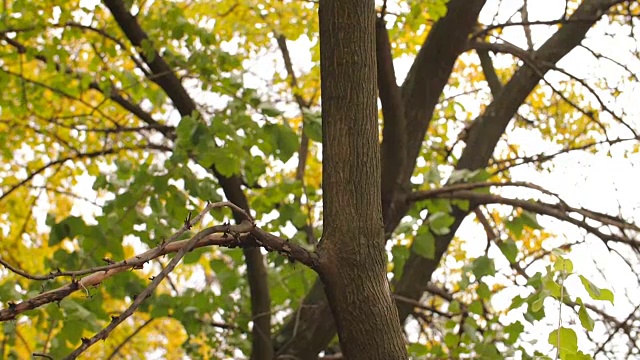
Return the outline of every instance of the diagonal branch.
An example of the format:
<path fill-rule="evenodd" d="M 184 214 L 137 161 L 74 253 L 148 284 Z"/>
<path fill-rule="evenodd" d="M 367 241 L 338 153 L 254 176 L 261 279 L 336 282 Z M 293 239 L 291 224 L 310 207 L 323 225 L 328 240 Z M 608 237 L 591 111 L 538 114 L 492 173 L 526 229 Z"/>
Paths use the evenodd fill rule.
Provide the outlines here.
<path fill-rule="evenodd" d="M 595 23 L 611 6 L 624 2 L 623 0 L 585 0 L 572 15 L 569 22 L 561 28 L 532 55 L 541 66 L 541 69 L 534 69 L 526 65 L 517 70 L 503 90 L 493 101 L 470 129 L 466 146 L 455 169 L 475 170 L 486 166 L 492 155 L 499 139 L 502 135 L 521 104 L 550 68 L 548 64 L 554 64 L 580 43 L 588 31 Z M 412 252 L 405 264 L 403 276 L 396 285 L 396 294 L 415 299 L 419 298 L 448 247 L 455 233 L 469 212 L 454 206 L 451 215 L 455 218 L 448 234 L 442 235 L 434 234 L 436 246 L 434 259 L 426 259 Z M 408 306 L 399 303 L 400 316 L 403 321 L 413 310 Z"/>
<path fill-rule="evenodd" d="M 148 78 L 159 85 L 171 99 L 182 116 L 189 116 L 197 109 L 194 102 L 185 89 L 171 67 L 167 64 L 157 51 L 153 50 L 153 54 L 139 54 L 143 60 L 151 70 L 154 75 Z M 132 44 L 139 49 L 143 47 L 143 42 L 151 42 L 151 40 L 139 24 L 134 16 L 130 14 L 122 0 L 104 0 L 103 2 L 111 12 L 116 21 L 126 36 Z"/>
<path fill-rule="evenodd" d="M 273 348 L 271 344 L 271 302 L 267 276 L 267 271 L 263 255 L 259 249 L 249 248 L 243 250 L 247 267 L 247 276 L 251 295 L 252 317 L 254 324 L 252 332 L 252 359 L 261 359 L 270 360 L 273 356 Z M 194 114 L 199 114 L 195 103 L 170 67 L 156 50 L 152 50 L 154 55 L 150 58 L 141 54 L 142 58 L 154 74 L 149 78 L 160 86 L 171 100 L 182 116 L 190 116 Z M 141 47 L 143 42 L 150 41 L 148 36 L 139 24 L 135 17 L 131 15 L 122 0 L 103 0 L 104 4 L 109 8 L 116 21 L 131 43 L 137 47 Z M 237 205 L 245 211 L 249 211 L 248 201 L 241 187 L 243 181 L 236 175 L 227 177 L 220 174 L 215 168 L 215 163 L 212 171 L 218 180 L 228 200 Z M 234 218 L 237 224 L 242 220 L 241 214 L 234 211 Z"/>
<path fill-rule="evenodd" d="M 612 233 L 608 234 L 600 230 L 598 226 L 590 225 L 594 221 L 600 222 L 603 225 L 614 226 L 620 229 L 629 229 L 640 233 L 640 228 L 634 224 L 625 222 L 624 220 L 611 218 L 611 216 L 579 208 L 574 208 L 562 203 L 554 204 L 547 203 L 540 201 L 531 201 L 527 200 L 506 198 L 499 195 L 478 193 L 473 191 L 465 190 L 454 190 L 450 192 L 436 193 L 429 198 L 463 199 L 469 200 L 473 203 L 474 207 L 478 205 L 497 204 L 508 205 L 521 208 L 528 211 L 553 217 L 572 224 L 585 230 L 603 240 L 605 243 L 611 241 L 623 243 L 631 246 L 640 250 L 640 240 L 631 239 L 623 235 L 619 235 Z M 570 214 L 572 213 L 582 215 L 583 219 L 581 220 Z M 415 198 L 423 199 L 422 194 L 418 193 Z"/>
<path fill-rule="evenodd" d="M 0 195 L 0 202 L 16 190 L 30 181 L 37 175 L 50 168 L 61 165 L 67 161 L 70 161 L 82 159 L 89 159 L 111 154 L 115 154 L 121 151 L 152 149 L 164 151 L 170 151 L 165 147 L 160 145 L 150 144 L 142 144 L 142 145 L 105 149 L 97 151 L 85 153 L 75 154 L 52 161 L 40 167 L 27 175 L 27 177 L 19 182 L 13 185 L 7 190 Z"/>
<path fill-rule="evenodd" d="M 545 154 L 545 153 L 522 157 L 514 158 L 493 161 L 489 164 L 492 166 L 496 166 L 497 168 L 494 173 L 498 173 L 503 172 L 511 168 L 522 165 L 536 162 L 537 163 L 542 163 L 553 159 L 560 155 L 575 151 L 580 151 L 603 145 L 607 145 L 611 146 L 619 143 L 623 143 L 631 141 L 639 141 L 640 138 L 616 138 L 618 139 L 595 141 L 576 147 L 567 148 L 551 153 Z"/>
<path fill-rule="evenodd" d="M 399 88 L 397 84 L 388 32 L 383 18 L 376 18 L 376 47 L 377 75 L 379 96 L 382 107 L 383 121 L 381 151 L 381 191 L 383 211 L 383 218 L 388 219 L 390 214 L 394 211 L 396 193 L 402 185 L 399 169 L 404 169 L 406 146 L 406 124 L 404 106 Z"/>
<path fill-rule="evenodd" d="M 232 231 L 229 225 L 224 225 L 222 230 L 215 226 L 201 231 L 183 245 L 174 257 L 160 273 L 154 277 L 150 284 L 137 296 L 133 302 L 123 313 L 118 316 L 112 317 L 112 322 L 96 334 L 91 339 L 82 338 L 82 344 L 67 356 L 63 359 L 74 359 L 91 346 L 101 340 L 105 340 L 113 330 L 135 312 L 142 302 L 148 298 L 160 284 L 177 265 L 180 261 L 199 241 L 216 232 L 224 232 L 223 236 L 228 235 Z M 192 221 L 186 219 L 183 227 L 179 232 L 185 232 L 202 219 L 211 209 L 228 205 L 223 203 L 213 203 L 207 205 L 203 211 Z M 234 232 L 240 232 L 245 228 L 255 226 L 249 222 L 245 222 L 234 226 Z"/>
<path fill-rule="evenodd" d="M 385 232 L 391 233 L 409 208 L 400 193 L 408 191 L 402 188 L 409 185 L 416 161 L 435 107 L 451 73 L 456 59 L 464 50 L 470 34 L 473 30 L 479 13 L 486 1 L 482 0 L 451 0 L 447 5 L 447 15 L 440 19 L 429 33 L 400 90 L 402 105 L 391 111 L 389 103 L 383 99 L 383 108 L 385 124 L 385 132 L 392 130 L 391 121 L 401 122 L 400 117 L 405 117 L 405 126 L 400 131 L 406 135 L 406 146 L 403 161 L 395 163 L 387 163 L 382 170 L 381 179 L 390 179 L 399 178 L 398 196 L 392 197 L 395 203 L 383 208 Z M 279 357 L 314 358 L 334 337 L 336 332 L 333 318 L 324 293 L 324 286 L 320 281 L 316 281 L 304 300 L 299 311 L 283 328 L 283 341 L 278 341 L 277 345 Z M 378 77 L 383 76 L 385 84 L 396 83 L 389 80 L 394 74 L 380 74 L 381 67 L 378 71 Z M 389 46 L 380 41 L 385 35 L 378 30 L 377 46 Z M 383 147 L 400 145 L 388 140 L 388 144 Z M 380 49 L 376 49 L 377 56 L 386 55 Z M 391 69 L 385 66 L 385 71 Z M 394 91 L 387 89 L 381 91 Z"/>
<path fill-rule="evenodd" d="M 34 297 L 19 303 L 9 303 L 7 308 L 0 310 L 0 321 L 11 320 L 23 312 L 37 308 L 48 303 L 59 301 L 76 291 L 85 290 L 93 286 L 97 286 L 106 279 L 121 272 L 131 269 L 141 269 L 147 262 L 165 255 L 182 251 L 196 238 L 191 249 L 208 246 L 212 246 L 252 248 L 263 247 L 269 251 L 276 251 L 313 269 L 317 269 L 317 255 L 300 246 L 266 232 L 255 226 L 252 219 L 233 203 L 225 202 L 208 204 L 207 209 L 228 207 L 245 216 L 244 221 L 237 225 L 218 225 L 207 228 L 201 231 L 189 240 L 175 241 L 181 236 L 194 224 L 198 222 L 203 217 L 199 215 L 180 229 L 171 237 L 154 248 L 125 260 L 111 264 L 107 266 L 98 267 L 76 272 L 80 274 L 91 274 L 80 279 L 73 279 L 69 284 L 40 294 Z M 30 278 L 36 278 L 33 274 Z M 201 213 L 206 214 L 208 210 Z"/>
<path fill-rule="evenodd" d="M 172 138 L 173 127 L 161 124 L 145 111 L 137 104 L 133 103 L 124 97 L 122 95 L 122 91 L 113 87 L 108 97 L 113 101 L 153 128 L 157 130 L 167 137 Z M 0 35 L 0 39 L 4 40 L 10 45 L 14 47 L 18 52 L 22 54 L 27 52 L 27 47 L 14 39 L 9 38 L 3 35 Z M 61 64 L 55 63 L 54 66 L 57 71 L 63 71 L 67 74 L 73 75 L 80 80 L 85 75 L 80 72 L 76 71 L 75 72 L 69 68 L 61 66 Z M 88 84 L 89 88 L 97 91 L 106 96 L 105 92 L 96 81 L 92 81 Z M 41 54 L 36 54 L 34 58 L 45 64 L 50 63 L 50 59 Z"/>

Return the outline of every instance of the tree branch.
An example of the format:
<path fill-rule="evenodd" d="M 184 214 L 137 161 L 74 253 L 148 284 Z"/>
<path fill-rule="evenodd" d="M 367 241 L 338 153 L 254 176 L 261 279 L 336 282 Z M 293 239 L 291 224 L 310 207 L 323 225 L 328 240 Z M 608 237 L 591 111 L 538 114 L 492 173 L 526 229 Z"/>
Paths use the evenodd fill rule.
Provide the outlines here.
<path fill-rule="evenodd" d="M 396 170 L 404 168 L 407 135 L 406 130 L 405 110 L 400 91 L 397 84 L 391 51 L 391 47 L 385 21 L 379 16 L 376 20 L 376 48 L 378 89 L 380 101 L 382 106 L 383 120 L 381 151 L 381 190 L 383 218 L 387 219 L 394 210 L 396 193 L 405 185 L 401 183 L 401 173 Z"/>
<path fill-rule="evenodd" d="M 612 241 L 623 243 L 631 246 L 640 250 L 640 240 L 635 240 L 622 235 L 611 234 L 607 234 L 598 229 L 596 226 L 590 225 L 587 219 L 597 221 L 604 225 L 613 226 L 623 229 L 629 229 L 635 231 L 640 231 L 640 228 L 634 224 L 625 222 L 607 215 L 576 208 L 570 207 L 564 204 L 551 204 L 539 201 L 533 201 L 507 198 L 493 194 L 484 194 L 466 190 L 456 190 L 451 192 L 436 194 L 432 198 L 463 199 L 472 201 L 474 205 L 501 204 L 508 205 L 521 208 L 525 210 L 543 215 L 547 215 L 569 223 L 581 228 L 598 237 L 606 243 Z M 580 220 L 571 216 L 571 212 L 581 215 L 586 219 Z"/>
<path fill-rule="evenodd" d="M 139 326 L 121 342 L 116 347 L 106 359 L 109 360 L 114 358 L 124 346 L 125 345 L 132 339 L 142 330 L 152 322 L 156 319 L 154 318 L 150 318 L 150 319 L 145 321 L 144 323 Z"/>
<path fill-rule="evenodd" d="M 180 81 L 171 68 L 160 55 L 157 51 L 153 50 L 153 55 L 140 53 L 140 56 L 155 75 L 148 78 L 160 86 L 171 99 L 182 116 L 189 116 L 197 109 L 194 102 L 182 85 Z M 130 14 L 122 0 L 104 0 L 103 2 L 110 11 L 118 24 L 128 39 L 136 48 L 141 49 L 143 42 L 151 42 L 151 40 L 139 24 L 134 16 Z"/>
<path fill-rule="evenodd" d="M 144 144 L 140 145 L 117 148 L 105 149 L 98 151 L 76 154 L 55 160 L 43 165 L 34 171 L 28 174 L 26 178 L 15 184 L 5 191 L 0 196 L 0 202 L 20 187 L 32 180 L 37 175 L 49 168 L 60 165 L 67 161 L 82 159 L 89 159 L 101 156 L 117 153 L 121 151 L 152 149 L 166 151 L 171 150 L 160 145 L 150 144 Z"/>
<path fill-rule="evenodd" d="M 68 284 L 53 290 L 42 293 L 34 297 L 16 304 L 10 302 L 7 308 L 0 310 L 0 321 L 12 320 L 18 315 L 24 312 L 52 302 L 60 301 L 75 291 L 84 290 L 98 285 L 106 279 L 114 275 L 129 269 L 141 269 L 148 262 L 170 253 L 180 252 L 190 246 L 192 241 L 196 239 L 189 251 L 196 248 L 214 245 L 232 248 L 236 247 L 249 248 L 263 247 L 268 250 L 275 250 L 292 259 L 315 269 L 317 265 L 317 256 L 298 245 L 268 233 L 256 227 L 251 218 L 233 203 L 227 202 L 211 203 L 196 217 L 187 223 L 171 237 L 154 248 L 125 260 L 106 266 L 76 272 L 80 274 L 92 274 L 80 279 L 74 279 Z M 237 225 L 218 225 L 207 228 L 201 231 L 189 240 L 175 241 L 195 224 L 212 208 L 228 207 L 239 213 L 244 214 L 244 221 Z M 162 271 L 164 272 L 169 266 L 168 264 Z"/>
<path fill-rule="evenodd" d="M 467 144 L 455 169 L 474 170 L 485 167 L 492 155 L 496 145 L 520 105 L 539 82 L 546 71 L 550 69 L 549 64 L 554 64 L 580 43 L 590 28 L 611 6 L 623 2 L 623 0 L 585 0 L 572 15 L 569 22 L 561 28 L 532 55 L 536 62 L 543 65 L 541 69 L 534 69 L 526 65 L 517 70 L 502 92 L 493 101 L 470 129 Z M 469 212 L 454 206 L 451 214 L 454 218 L 449 234 L 441 235 L 434 234 L 436 241 L 434 259 L 426 259 L 412 252 L 405 264 L 403 276 L 397 283 L 396 293 L 403 296 L 418 299 L 447 249 L 456 231 Z M 400 316 L 403 321 L 411 312 L 411 308 L 399 303 Z"/>
<path fill-rule="evenodd" d="M 252 335 L 252 359 L 259 359 L 270 360 L 273 356 L 273 348 L 271 344 L 271 303 L 264 257 L 259 249 L 248 249 L 243 249 L 247 267 L 247 275 L 251 296 L 253 326 Z M 184 88 L 176 75 L 156 50 L 153 50 L 153 58 L 148 58 L 141 53 L 141 57 L 149 67 L 154 74 L 149 78 L 160 86 L 173 102 L 181 116 L 190 116 L 194 114 L 199 114 L 195 103 Z M 119 26 L 133 45 L 140 48 L 143 41 L 151 41 L 147 35 L 134 17 L 130 14 L 122 0 L 104 0 L 105 5 L 109 8 Z M 249 208 L 247 199 L 241 188 L 242 180 L 236 175 L 230 177 L 222 176 L 215 168 L 214 163 L 213 171 L 229 201 L 236 204 L 248 212 Z M 234 218 L 238 224 L 240 216 L 234 211 Z"/>

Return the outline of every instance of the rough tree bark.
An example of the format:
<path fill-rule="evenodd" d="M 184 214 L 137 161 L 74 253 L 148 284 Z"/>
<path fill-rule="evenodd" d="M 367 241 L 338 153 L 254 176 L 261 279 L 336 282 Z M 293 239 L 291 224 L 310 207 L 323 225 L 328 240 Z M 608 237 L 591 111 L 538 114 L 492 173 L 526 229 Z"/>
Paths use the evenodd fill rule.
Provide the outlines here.
<path fill-rule="evenodd" d="M 322 0 L 319 5 L 321 78 L 323 129 L 323 186 L 324 232 L 318 251 L 320 258 L 319 271 L 337 327 L 341 347 L 345 357 L 351 359 L 406 359 L 407 355 L 401 328 L 386 276 L 386 261 L 380 189 L 380 159 L 379 152 L 376 95 L 375 16 L 374 2 L 370 0 L 345 1 L 335 0 Z"/>
<path fill-rule="evenodd" d="M 386 31 L 379 20 L 376 29 L 378 47 L 377 51 L 380 94 L 383 110 L 384 123 L 382 148 L 383 164 L 382 182 L 385 232 L 391 233 L 409 208 L 409 204 L 403 200 L 402 193 L 407 191 L 410 176 L 414 169 L 416 160 L 403 155 L 408 152 L 417 153 L 422 142 L 438 99 L 450 75 L 458 55 L 463 52 L 485 0 L 451 0 L 448 4 L 447 15 L 439 20 L 429 33 L 401 88 L 396 86 L 381 88 L 395 82 L 395 74 L 386 72 L 394 71 Z M 291 356 L 303 359 L 316 358 L 334 336 L 335 330 L 320 281 L 316 281 L 296 315 L 291 318 L 274 340 L 274 345 L 278 358 L 286 359 Z M 397 97 L 402 98 L 402 103 L 398 104 Z M 398 161 L 398 157 L 404 157 L 403 161 Z M 398 145 L 399 141 L 407 144 Z M 406 116 L 415 117 L 410 120 Z M 413 144 L 410 152 L 409 144 Z"/>
<path fill-rule="evenodd" d="M 388 88 L 380 93 L 383 109 L 385 133 L 393 133 L 387 126 L 394 123 L 405 123 L 406 158 L 401 162 L 387 162 L 382 175 L 388 185 L 397 181 L 395 174 L 400 173 L 400 186 L 382 197 L 386 200 L 384 224 L 387 233 L 392 233 L 412 203 L 403 201 L 403 192 L 414 169 L 416 158 L 423 141 L 435 107 L 458 56 L 469 48 L 469 35 L 473 32 L 479 13 L 486 0 L 450 0 L 447 15 L 439 20 L 430 31 L 401 89 L 402 107 L 395 106 L 396 89 Z M 457 169 L 475 169 L 486 166 L 499 138 L 522 102 L 548 69 L 548 64 L 553 64 L 577 45 L 584 37 L 589 28 L 613 5 L 626 2 L 623 0 L 584 0 L 574 14 L 573 19 L 536 52 L 539 66 L 536 70 L 524 65 L 505 87 L 506 91 L 498 95 L 484 114 L 478 119 L 468 139 L 463 157 L 457 165 Z M 316 282 L 304 301 L 303 306 L 284 327 L 274 342 L 279 358 L 290 356 L 307 359 L 316 358 L 332 337 L 333 329 L 320 284 Z M 434 259 L 425 259 L 413 253 L 405 264 L 402 279 L 396 284 L 395 293 L 413 299 L 419 299 L 456 231 L 469 212 L 455 208 L 451 215 L 456 219 L 449 234 L 436 236 L 436 255 Z M 402 321 L 413 311 L 413 305 L 398 302 L 400 317 Z M 393 147 L 394 141 L 383 141 L 383 156 L 393 159 L 393 149 L 384 149 L 386 143 Z M 380 71 L 392 70 L 385 60 Z M 388 83 L 389 73 L 379 81 Z M 385 54 L 379 54 L 379 61 L 386 58 Z M 385 43 L 380 38 L 380 51 Z M 383 29 L 379 29 L 379 34 L 384 36 Z"/>

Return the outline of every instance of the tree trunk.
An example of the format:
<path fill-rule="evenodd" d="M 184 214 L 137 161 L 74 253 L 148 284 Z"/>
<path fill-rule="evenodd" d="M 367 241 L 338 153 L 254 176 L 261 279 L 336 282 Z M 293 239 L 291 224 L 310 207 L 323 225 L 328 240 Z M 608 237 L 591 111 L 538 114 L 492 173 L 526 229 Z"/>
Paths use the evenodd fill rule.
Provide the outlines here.
<path fill-rule="evenodd" d="M 323 134 L 323 194 L 324 227 L 323 238 L 319 246 L 320 264 L 319 271 L 337 327 L 343 354 L 347 359 L 406 359 L 407 355 L 400 323 L 387 280 L 380 189 L 380 163 L 376 97 L 375 18 L 374 0 L 341 1 L 337 0 L 321 0 L 319 13 L 320 23 L 320 44 Z"/>

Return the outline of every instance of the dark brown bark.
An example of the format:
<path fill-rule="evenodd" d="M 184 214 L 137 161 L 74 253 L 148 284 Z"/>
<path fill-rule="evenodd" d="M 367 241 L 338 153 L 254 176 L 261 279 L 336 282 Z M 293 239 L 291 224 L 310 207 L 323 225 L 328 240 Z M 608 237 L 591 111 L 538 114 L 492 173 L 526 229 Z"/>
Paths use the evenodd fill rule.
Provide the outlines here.
<path fill-rule="evenodd" d="M 274 358 L 274 350 L 271 343 L 271 304 L 270 291 L 268 285 L 267 270 L 265 260 L 260 248 L 243 248 L 243 252 L 247 266 L 247 277 L 251 298 L 251 305 L 253 326 L 252 333 L 253 338 L 252 345 L 251 360 L 269 360 Z M 241 189 L 241 180 L 238 176 L 226 177 L 214 170 L 217 178 L 223 190 L 229 201 L 237 205 L 247 213 L 250 213 L 249 205 L 246 197 L 244 193 Z M 234 211 L 233 216 L 236 223 L 241 223 L 245 216 Z"/>
<path fill-rule="evenodd" d="M 451 72 L 455 59 L 460 52 L 468 49 L 467 40 L 475 25 L 477 16 L 485 1 L 453 1 L 448 4 L 448 13 L 431 31 L 402 88 L 404 106 L 411 109 L 406 110 L 406 135 L 408 139 L 407 152 L 417 155 L 419 150 L 436 103 Z M 485 113 L 482 127 L 474 127 L 473 136 L 465 150 L 465 160 L 458 163 L 458 168 L 480 168 L 485 166 L 508 122 L 524 99 L 544 73 L 537 73 L 535 77 L 527 79 L 524 87 L 516 86 L 515 80 L 522 85 L 525 75 L 514 77 L 502 95 L 502 99 L 496 99 L 490 109 Z M 455 208 L 452 215 L 456 218 L 449 234 L 436 237 L 436 258 L 432 260 L 424 259 L 413 255 L 405 265 L 403 280 L 398 286 L 396 293 L 415 299 L 419 298 L 455 232 L 468 213 Z M 586 31 L 607 8 L 625 1 L 615 0 L 586 1 L 574 15 L 576 17 L 565 22 L 574 25 L 570 28 L 562 27 L 562 41 L 555 40 L 551 42 L 557 49 L 552 57 L 551 45 L 543 46 L 538 52 L 548 61 L 555 62 L 574 47 L 584 36 Z M 399 195 L 394 213 L 385 213 L 385 232 L 392 232 L 410 206 Z M 303 308 L 295 320 L 299 327 L 307 323 L 314 324 L 327 318 L 328 314 L 321 311 L 305 312 Z M 305 349 L 308 344 L 313 344 L 314 349 L 308 349 L 307 354 L 316 354 L 324 348 L 317 341 L 307 342 L 299 337 L 291 349 Z M 416 156 L 408 155 L 403 168 L 399 170 L 407 180 L 414 169 Z M 315 304 L 322 303 L 322 295 L 318 292 L 311 292 L 304 303 Z M 305 335 L 309 339 L 318 339 L 324 330 L 330 328 L 314 325 L 315 335 Z M 411 311 L 411 306 L 400 305 L 400 317 L 404 320 Z M 492 119 L 507 118 L 502 126 L 492 126 Z M 489 110 L 501 107 L 512 109 L 499 114 Z M 493 132 L 489 142 L 483 140 L 483 135 Z M 532 69 L 524 68 L 519 72 L 532 74 Z M 416 127 L 412 126 L 416 120 L 424 123 Z M 417 128 L 426 130 L 422 134 Z M 326 340 L 332 337 L 324 336 Z M 492 46 L 501 44 L 487 44 Z M 385 126 L 387 125 L 385 112 Z"/>
<path fill-rule="evenodd" d="M 394 208 L 396 195 L 402 186 L 400 172 L 396 170 L 404 168 L 406 148 L 406 121 L 404 115 L 404 108 L 400 91 L 396 78 L 388 33 L 384 19 L 378 18 L 376 22 L 376 50 L 378 85 L 379 96 L 382 105 L 383 123 L 381 150 L 381 188 L 383 219 L 387 219 Z"/>
<path fill-rule="evenodd" d="M 272 360 L 274 352 L 271 342 L 271 312 L 270 295 L 267 278 L 267 271 L 264 257 L 258 248 L 243 249 L 247 268 L 247 276 L 251 293 L 252 317 L 254 324 L 252 331 L 252 354 L 251 359 L 262 360 Z M 156 51 L 152 59 L 141 55 L 143 59 L 154 75 L 151 80 L 158 84 L 171 100 L 181 116 L 190 116 L 198 113 L 196 105 L 183 86 L 171 67 L 164 60 Z M 130 13 L 122 0 L 104 0 L 104 3 L 111 12 L 119 26 L 132 44 L 137 47 L 141 46 L 142 42 L 149 39 L 147 35 L 137 21 Z M 238 176 L 224 177 L 215 170 L 215 164 L 213 170 L 227 198 L 232 202 L 248 212 L 249 208 L 247 199 L 241 187 L 242 182 Z M 238 223 L 242 220 L 242 216 L 234 213 L 234 218 Z"/>
<path fill-rule="evenodd" d="M 389 95 L 380 94 L 384 109 L 384 130 L 387 134 L 394 131 L 387 128 L 397 124 L 405 124 L 401 129 L 408 144 L 417 144 L 416 155 L 421 145 L 437 101 L 451 73 L 456 58 L 466 47 L 467 41 L 475 26 L 479 13 L 486 0 L 453 0 L 449 2 L 447 15 L 438 21 L 428 36 L 405 81 L 402 88 L 388 89 Z M 304 300 L 302 307 L 283 329 L 304 328 L 315 333 L 302 335 L 300 331 L 296 332 L 293 339 L 279 334 L 275 345 L 283 359 L 288 355 L 300 354 L 300 358 L 308 359 L 322 351 L 335 333 L 335 328 L 330 326 L 318 326 L 319 322 L 331 322 L 331 314 L 326 304 L 326 297 L 321 291 L 311 291 Z M 404 192 L 408 190 L 409 178 L 414 169 L 416 160 L 405 156 L 403 161 L 398 163 L 388 162 L 383 168 L 382 179 L 400 179 L 400 184 L 391 196 L 386 195 L 386 199 L 392 198 L 394 203 L 384 208 L 384 219 L 385 233 L 391 233 L 397 226 L 400 220 L 408 210 L 410 205 L 403 200 Z M 399 96 L 403 99 L 402 105 L 390 112 L 386 99 L 393 99 Z M 421 132 L 409 124 L 408 116 L 419 116 Z M 377 44 L 383 47 L 382 39 L 389 37 L 381 32 L 385 29 L 377 28 L 378 37 Z M 386 49 L 377 49 L 379 58 L 384 58 Z M 385 142 L 383 138 L 383 148 L 393 145 L 392 141 Z M 425 55 L 427 45 L 435 55 Z M 385 79 L 391 76 L 395 79 L 395 74 L 386 74 Z M 316 282 L 314 289 L 323 285 Z M 405 108 L 410 106 L 412 110 L 405 112 Z M 407 144 L 404 152 L 410 151 Z M 289 344 L 286 348 L 282 348 L 284 343 Z M 391 66 L 384 71 L 392 70 Z M 320 339 L 328 339 L 324 343 Z M 330 330 L 331 334 L 323 333 Z M 411 124 L 417 124 L 415 119 Z"/>
<path fill-rule="evenodd" d="M 498 77 L 488 50 L 484 49 L 477 49 L 476 51 L 478 55 L 483 72 L 484 75 L 494 99 L 502 92 L 503 85 Z"/>
<path fill-rule="evenodd" d="M 334 0 L 322 0 L 319 7 L 321 76 L 323 131 L 323 197 L 324 227 L 323 238 L 318 249 L 320 260 L 319 270 L 336 324 L 343 355 L 350 359 L 406 359 L 407 355 L 401 328 L 387 281 L 380 189 L 380 167 L 376 97 L 375 20 L 374 2 L 369 0 L 344 1 Z"/>
<path fill-rule="evenodd" d="M 453 69 L 456 59 L 465 50 L 468 39 L 476 26 L 478 15 L 487 0 L 451 0 L 447 7 L 447 14 L 434 25 L 418 54 L 401 88 L 406 124 L 405 130 L 407 139 L 405 161 L 402 168 L 388 169 L 400 173 L 402 183 L 408 189 L 410 182 L 410 178 L 413 173 L 417 159 L 435 108 Z M 398 225 L 402 218 L 411 206 L 400 197 L 388 219 L 385 219 L 385 231 L 390 234 Z"/>
<path fill-rule="evenodd" d="M 402 171 L 405 180 L 411 176 L 428 127 L 430 123 L 435 107 L 450 76 L 457 58 L 465 49 L 469 36 L 476 26 L 478 16 L 486 0 L 451 0 L 448 5 L 447 15 L 435 24 L 428 37 L 421 49 L 402 86 L 402 96 L 405 103 L 405 116 L 407 120 L 406 129 L 408 137 L 407 150 L 406 154 L 408 163 Z"/>
<path fill-rule="evenodd" d="M 291 320 L 286 323 L 278 335 L 274 337 L 274 346 L 276 350 L 276 359 L 282 359 L 292 358 L 301 359 L 316 359 L 318 355 L 330 342 L 335 337 L 336 331 L 335 323 L 325 294 L 324 285 L 318 280 L 314 284 L 295 314 L 292 315 Z M 323 319 L 321 320 L 313 321 L 309 319 Z"/>

